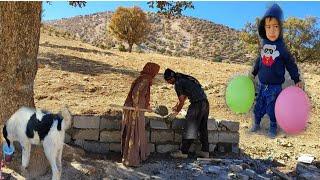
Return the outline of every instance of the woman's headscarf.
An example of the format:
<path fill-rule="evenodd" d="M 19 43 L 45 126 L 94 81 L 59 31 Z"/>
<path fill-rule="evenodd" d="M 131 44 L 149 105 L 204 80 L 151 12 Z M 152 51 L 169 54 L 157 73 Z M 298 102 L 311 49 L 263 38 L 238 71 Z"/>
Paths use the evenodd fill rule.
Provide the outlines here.
<path fill-rule="evenodd" d="M 154 63 L 148 62 L 144 67 L 142 71 L 140 72 L 140 76 L 136 79 L 138 79 L 142 76 L 143 78 L 147 78 L 149 80 L 150 84 L 151 85 L 152 85 L 152 81 L 153 79 L 158 73 L 160 69 L 160 66 L 158 64 Z"/>
<path fill-rule="evenodd" d="M 132 102 L 132 92 L 136 84 L 140 83 L 145 79 L 147 79 L 149 83 L 148 92 L 147 90 L 146 99 L 146 107 L 150 106 L 149 105 L 150 97 L 150 86 L 152 85 L 152 81 L 153 79 L 158 73 L 160 69 L 160 67 L 158 64 L 150 62 L 148 62 L 144 67 L 142 71 L 140 72 L 140 76 L 135 80 L 134 81 L 131 86 L 129 93 L 126 100 L 126 104 L 130 102 Z"/>

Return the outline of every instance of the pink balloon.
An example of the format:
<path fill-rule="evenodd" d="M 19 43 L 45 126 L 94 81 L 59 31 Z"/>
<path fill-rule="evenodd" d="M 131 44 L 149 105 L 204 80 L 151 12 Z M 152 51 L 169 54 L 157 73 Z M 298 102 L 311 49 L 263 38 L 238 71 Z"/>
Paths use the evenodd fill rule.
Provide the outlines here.
<path fill-rule="evenodd" d="M 306 127 L 307 122 L 309 117 L 310 109 L 309 101 L 308 97 L 304 91 L 301 88 L 293 86 L 292 86 L 285 88 L 279 95 L 276 101 L 275 108 L 275 114 L 277 121 L 279 125 L 286 133 L 291 134 L 296 134 L 302 132 Z"/>

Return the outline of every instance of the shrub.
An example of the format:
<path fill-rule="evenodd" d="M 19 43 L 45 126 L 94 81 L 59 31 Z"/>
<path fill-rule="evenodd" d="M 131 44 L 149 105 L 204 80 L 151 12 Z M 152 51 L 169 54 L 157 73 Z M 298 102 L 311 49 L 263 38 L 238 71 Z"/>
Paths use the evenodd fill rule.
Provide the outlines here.
<path fill-rule="evenodd" d="M 126 49 L 124 45 L 122 44 L 121 43 L 118 47 L 118 50 L 121 52 L 126 52 Z"/>
<path fill-rule="evenodd" d="M 222 62 L 223 58 L 219 55 L 214 55 L 214 61 L 217 62 Z"/>
<path fill-rule="evenodd" d="M 136 46 L 135 51 L 138 53 L 144 53 L 143 48 L 142 50 L 141 46 Z"/>
<path fill-rule="evenodd" d="M 158 52 L 161 52 L 159 53 L 164 54 L 166 51 L 166 49 L 162 47 L 159 49 L 158 48 Z"/>

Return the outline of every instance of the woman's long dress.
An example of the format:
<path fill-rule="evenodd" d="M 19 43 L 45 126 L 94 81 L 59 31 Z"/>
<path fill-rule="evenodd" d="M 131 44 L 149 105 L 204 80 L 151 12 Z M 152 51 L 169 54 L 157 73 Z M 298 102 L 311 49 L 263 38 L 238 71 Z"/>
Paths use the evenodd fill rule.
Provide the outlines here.
<path fill-rule="evenodd" d="M 146 137 L 145 124 L 145 119 L 144 112 L 140 111 L 128 110 L 123 110 L 122 129 L 122 160 L 123 164 L 127 166 L 139 166 L 140 162 L 146 159 L 149 154 L 150 154 Z M 147 79 L 143 79 L 143 80 L 133 85 L 132 93 L 130 93 L 124 105 L 126 106 L 142 108 L 147 108 L 149 104 L 149 97 L 147 97 L 150 92 L 150 87 L 149 83 Z"/>

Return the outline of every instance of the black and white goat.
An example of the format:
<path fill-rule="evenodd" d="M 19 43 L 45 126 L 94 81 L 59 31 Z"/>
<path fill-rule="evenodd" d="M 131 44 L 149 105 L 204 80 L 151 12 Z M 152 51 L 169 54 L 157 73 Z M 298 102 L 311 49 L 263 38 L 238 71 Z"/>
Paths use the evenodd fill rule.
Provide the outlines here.
<path fill-rule="evenodd" d="M 72 121 L 72 117 L 70 112 L 67 107 L 62 108 L 62 110 L 57 114 L 53 114 L 49 112 L 37 109 L 34 109 L 26 107 L 22 107 L 14 113 L 6 123 L 3 129 L 3 135 L 9 147 L 13 141 L 17 141 L 21 144 L 22 148 L 22 172 L 26 169 L 29 163 L 30 156 L 31 144 L 43 144 L 44 152 L 51 166 L 52 172 L 52 180 L 59 180 L 61 176 L 62 164 L 61 165 L 62 154 L 65 136 L 65 132 L 71 125 Z"/>

